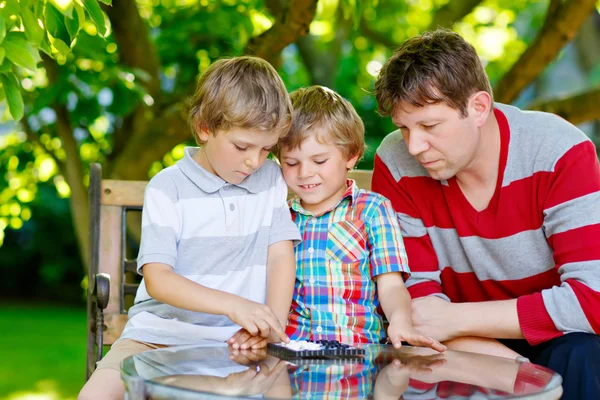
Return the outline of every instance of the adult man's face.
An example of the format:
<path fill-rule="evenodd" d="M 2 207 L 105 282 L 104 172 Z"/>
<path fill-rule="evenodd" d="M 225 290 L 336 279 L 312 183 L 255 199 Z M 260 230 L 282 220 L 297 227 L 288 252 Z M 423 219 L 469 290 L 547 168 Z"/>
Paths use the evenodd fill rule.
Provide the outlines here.
<path fill-rule="evenodd" d="M 434 103 L 419 107 L 404 102 L 396 105 L 391 115 L 394 124 L 399 127 L 410 154 L 427 170 L 431 177 L 437 180 L 447 180 L 472 165 L 477 156 L 481 141 L 480 131 L 473 110 L 467 107 L 469 114 L 465 118 L 461 115 L 460 111 L 449 106 L 445 103 Z"/>

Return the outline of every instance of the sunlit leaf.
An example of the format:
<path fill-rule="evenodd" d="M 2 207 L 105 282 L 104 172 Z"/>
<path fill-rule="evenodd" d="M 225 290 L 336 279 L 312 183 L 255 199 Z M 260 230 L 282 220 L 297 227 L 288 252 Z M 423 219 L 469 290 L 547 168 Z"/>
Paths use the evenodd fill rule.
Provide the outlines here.
<path fill-rule="evenodd" d="M 23 24 L 27 38 L 34 43 L 39 46 L 44 36 L 44 30 L 39 24 L 37 19 L 34 15 L 32 11 L 27 8 L 23 8 L 21 14 Z"/>
<path fill-rule="evenodd" d="M 19 120 L 23 117 L 24 113 L 24 108 L 23 99 L 20 90 L 20 86 L 16 77 L 13 73 L 4 73 L 0 75 L 0 79 L 4 88 L 5 93 L 10 113 L 14 120 Z"/>
<path fill-rule="evenodd" d="M 38 51 L 34 48 L 30 42 L 29 43 L 22 32 L 9 32 L 2 44 L 6 51 L 6 56 L 10 61 L 31 71 L 34 71 L 37 67 L 37 62 L 41 60 Z"/>
<path fill-rule="evenodd" d="M 77 15 L 73 18 L 64 17 L 64 23 L 72 41 L 75 38 L 81 28 L 79 17 L 79 16 L 78 12 Z"/>
<path fill-rule="evenodd" d="M 104 16 L 104 14 L 101 9 L 96 0 L 82 0 L 84 6 L 90 17 L 96 26 L 100 35 L 103 36 L 105 35 L 107 30 L 106 23 Z"/>
<path fill-rule="evenodd" d="M 1 65 L 4 61 L 6 53 L 6 50 L 2 47 L 0 47 L 0 63 Z"/>
<path fill-rule="evenodd" d="M 18 1 L 19 0 L 4 0 L 3 3 L 4 7 L 0 8 L 0 15 L 7 19 L 8 18 L 13 15 L 17 15 L 20 13 L 21 9 L 20 5 Z"/>
<path fill-rule="evenodd" d="M 61 40 L 64 42 L 71 42 L 71 37 L 67 28 L 65 25 L 65 17 L 53 6 L 49 4 L 46 8 L 45 15 L 46 27 L 48 31 L 53 37 Z"/>
<path fill-rule="evenodd" d="M 69 18 L 73 18 L 73 0 L 49 0 L 50 3 L 62 14 L 66 17 Z"/>
<path fill-rule="evenodd" d="M 0 45 L 4 39 L 6 35 L 6 23 L 4 17 L 0 15 Z"/>

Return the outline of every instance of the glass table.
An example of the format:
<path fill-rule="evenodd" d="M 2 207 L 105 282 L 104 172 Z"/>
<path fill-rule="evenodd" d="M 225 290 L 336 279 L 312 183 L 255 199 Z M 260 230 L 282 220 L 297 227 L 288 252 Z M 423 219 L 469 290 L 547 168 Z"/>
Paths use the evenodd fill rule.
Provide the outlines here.
<path fill-rule="evenodd" d="M 559 399 L 562 394 L 561 376 L 548 369 L 531 363 L 464 352 L 448 351 L 439 354 L 431 349 L 405 346 L 398 350 L 388 345 L 366 345 L 364 357 L 346 358 L 281 360 L 264 351 L 235 351 L 225 345 L 212 342 L 199 345 L 173 347 L 150 351 L 128 357 L 122 363 L 121 373 L 126 389 L 126 399 L 231 399 L 235 398 L 314 399 L 449 399 Z"/>

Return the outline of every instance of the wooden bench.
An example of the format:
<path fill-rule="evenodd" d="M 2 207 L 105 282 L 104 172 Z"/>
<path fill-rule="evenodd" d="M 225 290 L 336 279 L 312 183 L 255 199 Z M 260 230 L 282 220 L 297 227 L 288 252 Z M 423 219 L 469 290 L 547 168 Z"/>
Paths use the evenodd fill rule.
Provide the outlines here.
<path fill-rule="evenodd" d="M 97 362 L 101 360 L 104 347 L 112 345 L 119 337 L 127 321 L 127 312 L 132 303 L 141 278 L 136 272 L 136 262 L 138 243 L 128 235 L 127 227 L 134 215 L 138 220 L 138 229 L 147 181 L 130 181 L 102 179 L 102 167 L 98 164 L 92 164 L 90 171 L 89 201 L 90 205 L 90 267 L 88 277 L 87 316 L 88 341 L 87 346 L 86 381 L 94 370 Z M 349 177 L 355 180 L 360 188 L 370 189 L 371 183 L 372 171 L 357 170 L 350 172 Z"/>

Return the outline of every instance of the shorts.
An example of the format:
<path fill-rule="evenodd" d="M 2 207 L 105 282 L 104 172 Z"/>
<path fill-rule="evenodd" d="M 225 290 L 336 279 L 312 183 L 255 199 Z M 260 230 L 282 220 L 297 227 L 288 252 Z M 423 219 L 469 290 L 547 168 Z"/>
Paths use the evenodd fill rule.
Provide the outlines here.
<path fill-rule="evenodd" d="M 112 369 L 120 371 L 121 362 L 129 356 L 151 350 L 169 347 L 166 345 L 142 342 L 130 339 L 120 339 L 114 343 L 110 349 L 97 365 L 96 370 L 103 369 Z"/>

